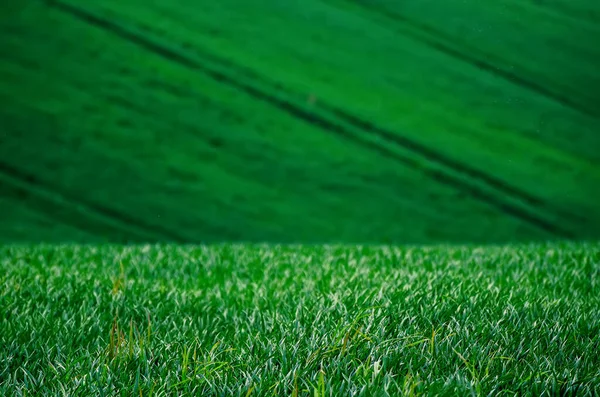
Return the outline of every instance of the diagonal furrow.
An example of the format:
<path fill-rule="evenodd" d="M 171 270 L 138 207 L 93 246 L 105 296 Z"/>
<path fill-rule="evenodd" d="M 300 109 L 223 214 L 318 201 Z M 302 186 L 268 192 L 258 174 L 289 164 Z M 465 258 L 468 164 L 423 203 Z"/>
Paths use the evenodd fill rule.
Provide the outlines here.
<path fill-rule="evenodd" d="M 135 236 L 141 241 L 148 241 L 149 236 L 153 240 L 160 240 L 164 239 L 175 242 L 184 242 L 188 240 L 158 225 L 154 225 L 131 217 L 125 214 L 103 206 L 87 201 L 81 199 L 81 197 L 75 198 L 63 192 L 57 192 L 55 188 L 47 184 L 38 178 L 1 161 L 0 162 L 0 174 L 6 175 L 9 179 L 13 179 L 21 182 L 22 186 L 15 186 L 15 189 L 22 194 L 26 194 L 34 196 L 38 199 L 43 201 L 44 197 L 33 190 L 24 186 L 32 186 L 40 190 L 50 192 L 57 194 L 67 202 L 73 203 L 80 207 L 85 208 L 85 212 L 95 214 L 99 217 L 110 221 L 119 225 L 119 229 Z M 108 227 L 107 222 L 102 222 Z"/>
<path fill-rule="evenodd" d="M 400 146 L 416 153 L 433 162 L 480 181 L 496 190 L 519 199 L 533 206 L 540 207 L 544 207 L 555 213 L 568 218 L 572 218 L 584 223 L 585 219 L 577 215 L 558 208 L 552 208 L 543 200 L 523 190 L 509 184 L 503 180 L 462 163 L 440 153 L 428 147 L 406 137 L 392 132 L 337 108 L 325 104 L 321 106 L 350 124 L 377 135 Z"/>
<path fill-rule="evenodd" d="M 561 94 L 548 88 L 542 84 L 536 82 L 519 75 L 505 68 L 502 68 L 486 60 L 493 56 L 490 54 L 482 54 L 480 50 L 470 46 L 466 43 L 460 43 L 467 51 L 460 51 L 441 40 L 435 39 L 433 37 L 443 37 L 444 34 L 427 25 L 403 16 L 399 14 L 380 8 L 369 8 L 370 12 L 377 13 L 388 19 L 409 27 L 410 30 L 404 29 L 401 33 L 434 49 L 461 61 L 474 66 L 481 70 L 548 98 L 566 107 L 588 116 L 595 118 L 599 117 L 598 111 L 595 107 L 573 100 L 569 96 Z M 356 2 L 352 2 L 362 8 L 367 7 L 361 2 Z M 479 56 L 471 54 L 479 54 Z"/>
<path fill-rule="evenodd" d="M 399 154 L 356 133 L 354 127 L 389 141 L 395 134 L 374 128 L 372 124 L 365 122 L 332 107 L 326 109 L 345 122 L 335 122 L 326 117 L 309 111 L 295 104 L 267 93 L 250 84 L 237 80 L 226 73 L 213 69 L 178 51 L 164 46 L 127 29 L 115 22 L 108 20 L 72 5 L 53 0 L 46 2 L 51 6 L 87 23 L 112 33 L 125 40 L 159 56 L 192 70 L 200 72 L 219 82 L 230 86 L 255 98 L 271 105 L 297 118 L 354 143 L 365 146 L 408 167 L 419 170 L 439 183 L 450 186 L 494 207 L 507 215 L 518 218 L 556 236 L 563 237 L 571 237 L 570 232 L 529 210 L 498 197 L 473 183 L 440 169 L 425 165 L 418 161 Z M 393 143 L 411 150 L 426 160 L 472 177 L 481 179 L 495 189 L 511 195 L 514 199 L 532 204 L 543 203 L 538 198 L 530 197 L 506 184 L 497 183 L 495 179 L 474 169 L 443 159 L 440 155 L 405 138 L 400 139 L 394 138 Z M 352 124 L 353 128 L 346 127 L 344 123 Z"/>
<path fill-rule="evenodd" d="M 71 203 L 65 204 L 62 200 L 56 199 L 56 195 L 39 192 L 37 188 L 32 188 L 24 183 L 1 173 L 0 174 L 0 193 L 3 199 L 8 199 L 25 205 L 42 214 L 53 221 L 70 227 L 80 232 L 102 239 L 110 236 L 111 241 L 118 243 L 125 243 L 143 240 L 142 236 L 118 226 L 110 224 L 102 219 L 97 219 L 87 213 L 83 216 L 83 212 L 78 206 Z"/>

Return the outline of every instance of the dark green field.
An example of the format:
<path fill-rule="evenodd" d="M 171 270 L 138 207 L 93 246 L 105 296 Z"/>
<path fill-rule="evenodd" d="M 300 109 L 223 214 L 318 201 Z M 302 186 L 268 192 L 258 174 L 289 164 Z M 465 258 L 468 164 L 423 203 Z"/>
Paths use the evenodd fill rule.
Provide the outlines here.
<path fill-rule="evenodd" d="M 142 1 L 8 0 L 0 6 L 0 238 L 7 242 L 142 242 L 155 241 L 188 242 L 242 241 L 379 243 L 496 242 L 600 238 L 600 74 L 600 2 L 576 1 L 354 0 L 234 0 L 202 1 L 170 0 Z"/>

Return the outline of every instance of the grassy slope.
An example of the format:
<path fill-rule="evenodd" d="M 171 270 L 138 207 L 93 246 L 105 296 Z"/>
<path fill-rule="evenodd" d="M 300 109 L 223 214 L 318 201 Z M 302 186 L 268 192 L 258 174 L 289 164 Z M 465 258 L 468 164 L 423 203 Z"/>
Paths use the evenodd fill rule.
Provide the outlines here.
<path fill-rule="evenodd" d="M 545 2 L 544 6 L 505 0 L 489 5 L 481 2 L 447 1 L 442 5 L 432 2 L 426 13 L 415 1 L 396 2 L 328 1 L 225 0 L 200 5 L 185 0 L 81 2 L 62 0 L 4 4 L 0 28 L 0 97 L 4 105 L 0 111 L 0 190 L 2 197 L 0 239 L 60 241 L 206 241 L 229 240 L 278 241 L 495 241 L 599 236 L 600 212 L 593 198 L 600 196 L 598 94 L 595 67 L 600 54 L 593 44 L 600 35 L 596 3 Z"/>
<path fill-rule="evenodd" d="M 23 393 L 85 395 L 154 395 L 184 393 L 192 395 L 294 395 L 294 391 L 319 395 L 397 395 L 410 392 L 455 395 L 514 393 L 538 395 L 589 395 L 600 388 L 599 328 L 600 320 L 600 247 L 596 244 L 558 244 L 484 248 L 443 246 L 438 248 L 224 246 L 220 247 L 5 247 L 0 250 L 0 347 L 0 394 Z"/>

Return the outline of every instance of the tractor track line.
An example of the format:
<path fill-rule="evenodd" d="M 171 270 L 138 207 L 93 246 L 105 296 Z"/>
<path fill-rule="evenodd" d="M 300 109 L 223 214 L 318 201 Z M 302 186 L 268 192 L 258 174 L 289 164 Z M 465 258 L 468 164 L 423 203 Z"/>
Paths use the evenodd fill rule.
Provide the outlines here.
<path fill-rule="evenodd" d="M 566 107 L 585 115 L 596 119 L 599 115 L 595 110 L 570 99 L 569 97 L 555 92 L 536 82 L 520 76 L 517 74 L 493 65 L 482 58 L 475 57 L 457 50 L 446 44 L 441 41 L 426 37 L 424 35 L 439 37 L 445 35 L 426 25 L 390 11 L 379 8 L 371 11 L 378 13 L 386 18 L 408 27 L 417 33 L 410 31 L 402 31 L 403 34 L 434 49 L 491 74 L 550 99 Z M 462 44 L 474 53 L 481 52 L 475 48 L 468 47 L 468 44 Z M 362 8 L 365 8 L 363 4 L 352 1 L 352 3 L 357 5 Z"/>
<path fill-rule="evenodd" d="M 80 233 L 85 233 L 91 237 L 104 238 L 109 235 L 112 236 L 111 241 L 117 243 L 125 243 L 142 240 L 139 236 L 134 239 L 128 239 L 123 237 L 128 233 L 119 227 L 108 224 L 101 220 L 91 219 L 88 215 L 87 217 L 63 215 L 64 212 L 71 212 L 80 214 L 77 210 L 73 210 L 50 198 L 45 197 L 45 193 L 36 192 L 30 187 L 26 187 L 24 182 L 15 180 L 12 178 L 0 173 L 0 192 L 3 197 L 12 199 L 20 202 L 24 200 L 38 212 L 40 212 L 53 221 L 57 221 L 72 228 Z M 114 238 L 115 234 L 119 237 Z"/>
<path fill-rule="evenodd" d="M 262 101 L 270 104 L 301 120 L 349 140 L 377 151 L 384 156 L 392 158 L 409 167 L 418 169 L 435 180 L 467 193 L 474 197 L 495 207 L 506 214 L 516 217 L 558 237 L 572 237 L 570 232 L 536 215 L 516 206 L 501 200 L 479 188 L 449 174 L 436 170 L 423 168 L 417 161 L 403 157 L 388 149 L 358 136 L 342 126 L 321 116 L 312 113 L 284 100 L 268 94 L 250 85 L 238 81 L 224 73 L 210 69 L 191 58 L 175 50 L 167 48 L 126 29 L 118 24 L 102 18 L 80 8 L 54 0 L 46 0 L 47 4 L 86 23 L 109 32 L 150 52 L 189 69 L 198 71 L 221 83 L 226 84 Z"/>
<path fill-rule="evenodd" d="M 75 203 L 81 206 L 87 211 L 105 219 L 110 220 L 118 224 L 129 226 L 137 230 L 129 230 L 129 232 L 135 231 L 135 235 L 144 236 L 144 241 L 148 241 L 145 231 L 159 239 L 165 238 L 171 241 L 183 243 L 189 240 L 157 225 L 152 225 L 106 207 L 84 200 L 75 198 L 62 192 L 59 192 L 54 188 L 40 179 L 1 161 L 0 162 L 0 172 L 9 177 L 20 181 L 25 185 L 34 186 L 42 191 L 50 192 L 58 195 L 65 199 L 65 201 Z M 30 189 L 29 189 L 29 193 L 37 196 L 41 196 Z"/>
<path fill-rule="evenodd" d="M 454 171 L 468 176 L 483 183 L 496 190 L 523 201 L 533 206 L 546 208 L 548 211 L 564 217 L 571 218 L 581 222 L 586 220 L 575 213 L 566 212 L 559 208 L 554 208 L 543 200 L 507 183 L 501 179 L 460 162 L 433 150 L 430 148 L 406 137 L 385 129 L 342 110 L 328 105 L 323 105 L 323 107 L 336 116 L 352 125 L 383 138 L 413 152 L 417 153 L 432 162 L 448 168 Z"/>

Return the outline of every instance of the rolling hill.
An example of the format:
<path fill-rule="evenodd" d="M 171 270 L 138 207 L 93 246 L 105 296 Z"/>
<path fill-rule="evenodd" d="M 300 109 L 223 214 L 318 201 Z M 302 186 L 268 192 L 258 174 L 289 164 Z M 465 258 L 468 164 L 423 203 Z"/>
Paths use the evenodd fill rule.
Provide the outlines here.
<path fill-rule="evenodd" d="M 458 0 L 439 1 L 341 0 L 274 0 L 195 2 L 187 0 L 121 1 L 29 0 L 2 4 L 0 12 L 0 241 L 153 242 L 275 241 L 280 242 L 493 242 L 559 239 L 597 239 L 600 235 L 600 87 L 600 47 L 600 4 L 593 2 L 500 0 L 492 3 Z"/>

